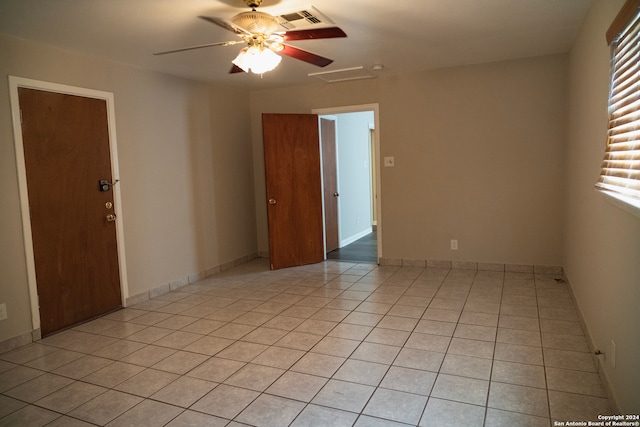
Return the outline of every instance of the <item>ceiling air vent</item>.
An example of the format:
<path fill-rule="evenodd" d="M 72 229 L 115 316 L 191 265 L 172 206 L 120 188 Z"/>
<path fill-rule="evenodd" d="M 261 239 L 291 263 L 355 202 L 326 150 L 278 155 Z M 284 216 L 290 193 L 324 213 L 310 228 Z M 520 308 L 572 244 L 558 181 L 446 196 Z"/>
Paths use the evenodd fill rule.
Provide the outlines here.
<path fill-rule="evenodd" d="M 314 7 L 312 5 L 306 9 L 295 12 L 283 14 L 276 17 L 280 25 L 287 30 L 302 29 L 308 28 L 317 25 L 327 25 L 325 24 L 334 25 L 333 21 Z"/>
<path fill-rule="evenodd" d="M 314 77 L 329 83 L 353 80 L 376 78 L 378 76 L 362 66 L 347 68 L 343 69 L 311 73 L 308 74 L 309 77 Z"/>

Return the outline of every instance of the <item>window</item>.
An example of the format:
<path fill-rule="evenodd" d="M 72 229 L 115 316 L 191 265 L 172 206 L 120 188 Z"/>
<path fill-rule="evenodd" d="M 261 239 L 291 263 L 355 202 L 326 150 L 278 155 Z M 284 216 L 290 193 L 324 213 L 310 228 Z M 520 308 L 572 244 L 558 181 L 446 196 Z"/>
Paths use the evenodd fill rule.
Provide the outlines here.
<path fill-rule="evenodd" d="M 607 191 L 636 206 L 640 206 L 640 0 L 628 0 L 612 24 L 607 33 L 607 41 L 612 47 L 611 87 L 609 97 L 609 126 L 607 144 L 599 180 L 596 186 L 600 189 Z"/>

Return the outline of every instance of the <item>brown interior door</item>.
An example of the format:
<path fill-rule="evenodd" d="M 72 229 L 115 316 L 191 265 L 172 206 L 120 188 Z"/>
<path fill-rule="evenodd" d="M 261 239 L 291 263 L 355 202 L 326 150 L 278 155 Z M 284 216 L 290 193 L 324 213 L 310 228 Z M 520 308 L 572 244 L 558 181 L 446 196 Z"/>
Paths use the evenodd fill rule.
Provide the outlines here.
<path fill-rule="evenodd" d="M 320 127 L 322 151 L 322 163 L 323 173 L 324 195 L 325 233 L 325 244 L 327 253 L 339 248 L 338 214 L 338 199 L 339 195 L 338 191 L 337 182 L 336 133 L 334 121 L 320 118 Z"/>
<path fill-rule="evenodd" d="M 264 147 L 270 259 L 272 269 L 277 269 L 320 262 L 324 260 L 321 179 L 320 160 L 320 146 L 317 115 L 305 114 L 262 114 Z"/>
<path fill-rule="evenodd" d="M 105 100 L 63 94 L 19 87 L 19 100 L 22 117 L 22 129 L 37 286 L 40 306 L 41 332 L 45 335 L 121 307 L 121 295 L 114 215 L 113 201 L 113 192 L 110 186 L 101 191 L 99 179 L 112 183 L 107 107 Z"/>

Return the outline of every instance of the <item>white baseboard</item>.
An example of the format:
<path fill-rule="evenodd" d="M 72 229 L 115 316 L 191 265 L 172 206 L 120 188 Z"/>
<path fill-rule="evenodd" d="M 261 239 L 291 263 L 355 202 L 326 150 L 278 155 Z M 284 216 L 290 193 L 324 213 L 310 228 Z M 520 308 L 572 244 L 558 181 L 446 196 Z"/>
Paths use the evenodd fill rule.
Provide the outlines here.
<path fill-rule="evenodd" d="M 371 233 L 373 231 L 372 227 L 368 227 L 370 228 L 366 229 L 361 232 L 351 236 L 345 239 L 341 239 L 340 241 L 340 245 L 339 247 L 341 248 L 350 244 L 366 236 Z"/>

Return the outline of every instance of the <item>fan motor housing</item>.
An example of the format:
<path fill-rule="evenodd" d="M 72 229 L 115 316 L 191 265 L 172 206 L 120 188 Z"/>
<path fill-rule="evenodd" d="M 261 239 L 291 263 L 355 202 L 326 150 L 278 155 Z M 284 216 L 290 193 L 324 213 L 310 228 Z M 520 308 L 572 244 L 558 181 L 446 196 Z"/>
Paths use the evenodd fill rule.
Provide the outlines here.
<path fill-rule="evenodd" d="M 231 18 L 231 22 L 255 34 L 270 34 L 277 31 L 279 26 L 275 17 L 266 13 L 257 11 L 249 11 L 240 13 Z"/>

